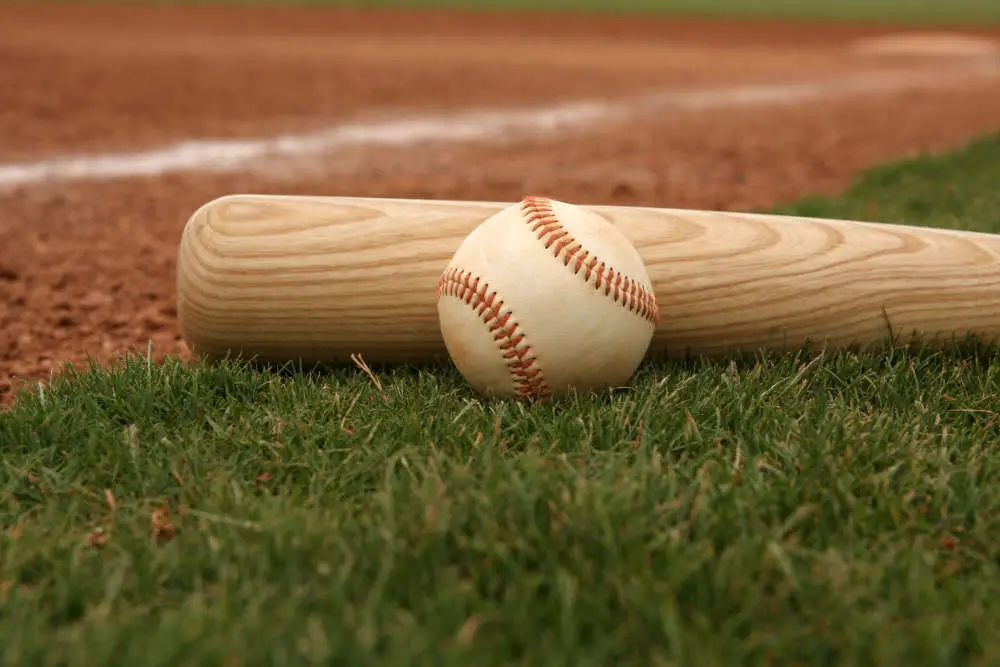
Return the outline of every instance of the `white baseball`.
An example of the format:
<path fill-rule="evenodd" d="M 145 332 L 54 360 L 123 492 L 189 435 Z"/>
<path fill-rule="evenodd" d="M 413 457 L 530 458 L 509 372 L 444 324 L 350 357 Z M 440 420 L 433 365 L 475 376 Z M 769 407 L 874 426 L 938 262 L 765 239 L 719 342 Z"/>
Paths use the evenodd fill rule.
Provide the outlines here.
<path fill-rule="evenodd" d="M 645 266 L 637 250 L 615 226 L 589 209 L 542 197 L 528 197 L 485 220 L 466 237 L 439 279 L 437 308 L 441 330 L 449 355 L 462 376 L 479 392 L 496 397 L 548 398 L 573 390 L 592 391 L 627 383 L 647 352 L 660 314 Z"/>

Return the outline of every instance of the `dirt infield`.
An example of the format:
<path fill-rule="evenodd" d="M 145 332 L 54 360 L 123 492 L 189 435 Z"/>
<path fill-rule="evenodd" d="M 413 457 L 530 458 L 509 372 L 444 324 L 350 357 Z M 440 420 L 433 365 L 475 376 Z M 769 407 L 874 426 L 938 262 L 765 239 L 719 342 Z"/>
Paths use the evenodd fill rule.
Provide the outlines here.
<path fill-rule="evenodd" d="M 186 218 L 201 202 L 236 191 L 513 200 L 529 192 L 581 202 L 745 209 L 845 187 L 858 170 L 889 158 L 950 147 L 978 133 L 1000 128 L 1000 75 L 995 56 L 948 57 L 854 52 L 854 40 L 884 35 L 888 27 L 535 15 L 338 11 L 318 8 L 98 7 L 4 4 L 0 11 L 0 403 L 9 401 L 14 382 L 42 379 L 68 361 L 105 360 L 126 350 L 184 354 L 174 318 L 174 251 Z M 277 134 L 314 132 L 353 122 L 353 140 L 306 159 L 260 157 L 249 171 L 206 172 L 196 167 L 211 147 L 195 145 L 184 170 L 102 178 L 47 179 L 44 160 L 71 155 L 120 154 L 116 164 L 142 166 L 133 153 L 204 139 L 256 140 Z M 492 136 L 490 141 L 450 141 L 436 115 L 475 108 L 501 114 L 542 108 L 586 100 L 592 122 L 543 131 L 537 112 L 533 133 Z M 421 142 L 410 141 L 398 119 L 431 118 Z M 624 121 L 615 117 L 628 100 L 637 100 Z M 76 176 L 103 164 L 89 157 Z"/>

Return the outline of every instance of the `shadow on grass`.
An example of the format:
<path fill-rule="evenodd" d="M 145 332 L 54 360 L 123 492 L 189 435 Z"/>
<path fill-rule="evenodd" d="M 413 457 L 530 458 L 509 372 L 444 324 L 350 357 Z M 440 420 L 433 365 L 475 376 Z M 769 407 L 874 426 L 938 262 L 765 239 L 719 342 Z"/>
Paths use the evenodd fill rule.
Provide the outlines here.
<path fill-rule="evenodd" d="M 135 351 L 117 356 L 110 364 L 102 364 L 92 358 L 82 365 L 67 364 L 46 383 L 22 383 L 15 391 L 15 398 L 7 409 L 13 409 L 27 400 L 44 402 L 45 398 L 76 386 L 86 389 L 96 378 L 103 384 L 120 385 L 121 392 L 134 392 L 138 388 L 134 381 L 137 375 L 157 373 L 160 377 L 180 373 L 193 374 L 196 383 L 212 389 L 209 396 L 232 398 L 235 391 L 243 401 L 255 400 L 254 387 L 262 391 L 268 380 L 300 381 L 310 384 L 340 384 L 346 382 L 369 382 L 377 392 L 386 395 L 385 385 L 416 382 L 420 377 L 433 376 L 443 385 L 458 392 L 463 400 L 485 400 L 467 385 L 458 371 L 449 361 L 436 361 L 425 363 L 366 363 L 361 356 L 354 362 L 305 362 L 298 360 L 279 362 L 236 356 L 189 360 L 167 355 L 157 362 Z M 664 377 L 715 372 L 742 373 L 762 367 L 773 372 L 795 374 L 806 366 L 823 365 L 839 366 L 849 360 L 869 372 L 880 372 L 906 360 L 922 366 L 932 362 L 988 366 L 1000 360 L 1000 342 L 984 342 L 977 336 L 970 335 L 948 341 L 901 343 L 887 336 L 877 345 L 843 347 L 834 349 L 809 345 L 785 351 L 771 350 L 737 351 L 721 357 L 674 354 L 646 357 L 627 385 L 598 392 L 572 392 L 558 399 L 533 403 L 557 408 L 586 401 L 592 404 L 608 404 L 635 391 L 636 387 L 654 384 Z M 517 401 L 513 399 L 485 399 L 486 404 L 505 404 Z"/>

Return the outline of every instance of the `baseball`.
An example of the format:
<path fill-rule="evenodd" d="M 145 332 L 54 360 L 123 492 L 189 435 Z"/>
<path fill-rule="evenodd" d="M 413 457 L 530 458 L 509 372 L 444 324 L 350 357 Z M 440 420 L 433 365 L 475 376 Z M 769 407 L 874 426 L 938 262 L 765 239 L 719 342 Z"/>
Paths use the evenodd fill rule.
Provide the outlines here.
<path fill-rule="evenodd" d="M 571 204 L 542 197 L 528 197 L 486 219 L 465 238 L 438 280 L 437 310 L 443 339 L 452 361 L 469 384 L 480 393 L 499 398 L 545 399 L 572 391 L 594 391 L 628 383 L 649 347 L 660 314 L 646 268 L 637 250 L 617 228 L 595 212 Z"/>

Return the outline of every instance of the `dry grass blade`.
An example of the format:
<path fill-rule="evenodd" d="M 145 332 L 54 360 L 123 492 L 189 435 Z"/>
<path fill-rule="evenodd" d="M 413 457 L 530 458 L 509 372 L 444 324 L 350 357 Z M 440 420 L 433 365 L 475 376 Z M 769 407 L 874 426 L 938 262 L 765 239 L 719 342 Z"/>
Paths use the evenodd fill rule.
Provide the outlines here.
<path fill-rule="evenodd" d="M 151 519 L 151 536 L 158 541 L 163 542 L 171 540 L 175 535 L 176 529 L 170 518 L 169 510 L 166 505 L 157 508 L 152 512 Z"/>
<path fill-rule="evenodd" d="M 350 358 L 371 380 L 381 395 L 384 401 L 388 402 L 389 398 L 378 378 L 363 359 L 360 354 L 352 353 Z"/>

